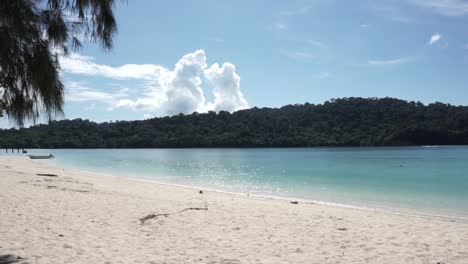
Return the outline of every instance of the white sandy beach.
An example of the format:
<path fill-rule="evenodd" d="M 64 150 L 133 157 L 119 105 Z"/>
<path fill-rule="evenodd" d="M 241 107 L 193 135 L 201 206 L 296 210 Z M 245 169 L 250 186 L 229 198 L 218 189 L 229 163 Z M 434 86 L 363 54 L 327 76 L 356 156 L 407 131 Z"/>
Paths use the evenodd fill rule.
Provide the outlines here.
<path fill-rule="evenodd" d="M 206 191 L 201 196 L 197 190 L 115 177 L 65 170 L 19 157 L 1 157 L 0 162 L 0 263 L 225 263 L 434 263 L 468 263 L 468 223 L 462 221 L 398 214 L 302 203 L 295 205 L 283 200 L 272 200 Z M 205 207 L 201 197 L 207 202 L 208 210 L 190 210 L 174 215 L 148 220 L 141 225 L 139 219 L 151 213 L 173 213 L 188 207 Z M 37 176 L 41 173 L 54 174 L 58 177 Z"/>

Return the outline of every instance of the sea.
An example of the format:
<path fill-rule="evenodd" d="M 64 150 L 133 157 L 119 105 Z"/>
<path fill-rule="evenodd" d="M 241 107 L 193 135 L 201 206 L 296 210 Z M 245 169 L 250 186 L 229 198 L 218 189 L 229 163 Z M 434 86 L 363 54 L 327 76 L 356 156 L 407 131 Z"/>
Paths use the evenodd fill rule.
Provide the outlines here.
<path fill-rule="evenodd" d="M 468 219 L 468 146 L 422 146 L 420 147 L 373 147 L 351 148 L 256 148 L 250 149 L 238 148 L 188 149 L 45 149 L 29 150 L 29 154 L 54 154 L 55 159 L 41 161 L 65 168 L 100 173 L 104 175 L 112 175 L 209 190 L 278 199 L 298 200 L 304 202 L 330 204 L 338 206 L 356 207 L 373 210 L 389 210 L 398 212 Z"/>

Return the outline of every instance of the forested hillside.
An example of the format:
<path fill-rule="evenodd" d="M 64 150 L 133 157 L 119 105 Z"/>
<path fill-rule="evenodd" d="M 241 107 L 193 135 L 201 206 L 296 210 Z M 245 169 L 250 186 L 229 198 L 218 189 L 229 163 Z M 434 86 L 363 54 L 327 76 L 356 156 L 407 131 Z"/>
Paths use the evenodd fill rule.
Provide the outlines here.
<path fill-rule="evenodd" d="M 427 105 L 390 98 L 345 98 L 331 100 L 321 104 L 288 105 L 280 108 L 254 108 L 235 112 L 231 114 L 227 112 L 181 115 L 149 119 L 142 121 L 119 121 L 107 123 L 97 123 L 82 119 L 55 121 L 47 125 L 39 125 L 28 128 L 0 130 L 0 147 L 51 148 L 168 148 L 191 147 L 295 147 L 318 146 L 383 146 L 406 145 L 437 145 L 468 144 L 468 107 L 436 103 Z"/>

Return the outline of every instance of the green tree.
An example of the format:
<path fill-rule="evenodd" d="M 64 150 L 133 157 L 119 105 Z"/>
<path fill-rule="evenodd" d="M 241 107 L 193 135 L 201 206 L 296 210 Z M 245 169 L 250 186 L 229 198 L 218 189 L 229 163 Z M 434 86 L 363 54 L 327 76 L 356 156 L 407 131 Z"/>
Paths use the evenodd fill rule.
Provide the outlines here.
<path fill-rule="evenodd" d="M 82 119 L 56 121 L 27 128 L 0 130 L 0 147 L 53 148 L 135 148 L 200 147 L 298 147 L 321 146 L 385 146 L 408 145 L 468 145 L 468 106 L 455 106 L 438 103 L 427 105 L 390 98 L 341 98 L 320 104 L 290 105 L 279 108 L 253 108 L 232 113 L 222 112 L 197 113 L 156 118 L 139 121 L 120 121 L 100 124 Z"/>
<path fill-rule="evenodd" d="M 27 120 L 35 121 L 42 113 L 50 119 L 63 114 L 64 92 L 64 87 L 59 74 L 60 67 L 58 59 L 60 55 L 68 55 L 70 49 L 79 49 L 82 44 L 79 39 L 82 37 L 92 42 L 97 42 L 106 50 L 112 48 L 112 40 L 117 28 L 113 13 L 114 0 L 0 0 L 0 102 L 3 101 L 3 109 L 7 115 L 21 125 Z"/>

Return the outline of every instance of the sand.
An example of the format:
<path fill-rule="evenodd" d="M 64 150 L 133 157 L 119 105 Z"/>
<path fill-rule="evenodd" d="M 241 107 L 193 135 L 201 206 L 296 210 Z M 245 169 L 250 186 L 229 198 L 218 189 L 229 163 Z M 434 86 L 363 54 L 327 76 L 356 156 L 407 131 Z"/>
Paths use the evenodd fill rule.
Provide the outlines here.
<path fill-rule="evenodd" d="M 0 157 L 0 263 L 80 263 L 316 263 L 468 263 L 468 223 L 462 221 L 432 218 L 413 215 L 371 211 L 314 204 L 293 204 L 285 200 L 272 200 L 206 191 L 201 196 L 197 190 L 134 180 L 129 178 L 107 176 L 55 168 L 45 163 L 17 157 Z M 190 207 L 205 207 L 201 198 L 207 202 L 208 210 L 189 210 L 175 215 L 163 216 L 140 223 L 139 219 L 151 213 L 171 213 Z M 39 173 L 56 174 L 58 177 L 38 176 Z"/>

